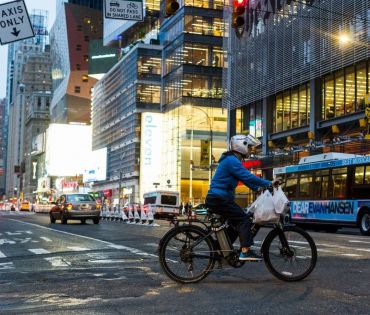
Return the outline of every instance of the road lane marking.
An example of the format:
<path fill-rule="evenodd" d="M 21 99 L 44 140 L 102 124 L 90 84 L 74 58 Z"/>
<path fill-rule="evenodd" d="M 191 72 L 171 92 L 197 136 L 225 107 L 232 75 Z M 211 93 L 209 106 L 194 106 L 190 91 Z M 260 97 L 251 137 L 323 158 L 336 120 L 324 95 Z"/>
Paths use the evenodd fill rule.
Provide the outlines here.
<path fill-rule="evenodd" d="M 46 237 L 39 237 L 42 239 L 47 242 L 52 242 L 52 240 Z"/>
<path fill-rule="evenodd" d="M 0 270 L 9 269 L 13 269 L 15 268 L 13 264 L 13 262 L 9 262 L 5 263 L 0 263 Z"/>
<path fill-rule="evenodd" d="M 348 242 L 353 243 L 359 243 L 370 244 L 370 241 L 366 241 L 356 240 L 348 240 Z"/>
<path fill-rule="evenodd" d="M 35 254 L 49 254 L 50 252 L 45 249 L 41 248 L 37 248 L 33 249 L 29 249 L 27 250 Z"/>
<path fill-rule="evenodd" d="M 71 263 L 70 262 L 63 259 L 62 257 L 56 256 L 57 257 L 53 257 L 43 258 L 47 261 L 50 262 L 52 266 L 57 267 L 66 267 L 71 265 Z"/>
<path fill-rule="evenodd" d="M 355 257 L 361 257 L 363 256 L 356 254 L 352 254 L 349 253 L 345 254 L 341 254 L 342 256 Z"/>
<path fill-rule="evenodd" d="M 72 250 L 75 251 L 87 251 L 91 250 L 89 248 L 74 246 L 69 246 L 71 247 L 67 247 L 67 248 Z"/>
<path fill-rule="evenodd" d="M 46 227 L 36 224 L 22 221 L 14 219 L 8 219 L 10 220 L 18 222 L 24 224 L 33 226 L 51 231 L 69 235 L 71 236 L 75 236 L 86 239 L 95 241 L 100 242 L 107 245 L 112 248 L 126 250 L 132 253 L 145 256 L 158 257 L 157 255 L 152 254 L 141 251 L 141 250 L 125 246 L 116 244 L 102 240 L 73 233 L 58 230 Z"/>
<path fill-rule="evenodd" d="M 6 254 L 5 256 L 0 250 L 0 258 L 6 258 Z"/>
<path fill-rule="evenodd" d="M 317 251 L 321 252 L 332 253 L 337 253 L 335 251 L 322 249 L 321 248 L 317 248 Z"/>

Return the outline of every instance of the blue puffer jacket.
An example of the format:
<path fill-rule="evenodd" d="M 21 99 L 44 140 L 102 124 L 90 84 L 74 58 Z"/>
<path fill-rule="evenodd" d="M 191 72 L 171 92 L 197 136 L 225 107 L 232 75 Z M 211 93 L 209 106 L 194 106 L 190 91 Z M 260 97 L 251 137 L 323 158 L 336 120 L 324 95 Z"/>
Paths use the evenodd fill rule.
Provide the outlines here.
<path fill-rule="evenodd" d="M 208 196 L 218 196 L 227 197 L 234 196 L 235 189 L 239 181 L 243 182 L 246 186 L 255 191 L 260 187 L 264 188 L 272 184 L 270 181 L 260 178 L 255 175 L 251 173 L 242 165 L 241 161 L 237 158 L 233 152 L 229 151 L 224 153 L 223 153 L 219 161 L 219 164 L 211 182 L 210 188 L 208 192 Z"/>

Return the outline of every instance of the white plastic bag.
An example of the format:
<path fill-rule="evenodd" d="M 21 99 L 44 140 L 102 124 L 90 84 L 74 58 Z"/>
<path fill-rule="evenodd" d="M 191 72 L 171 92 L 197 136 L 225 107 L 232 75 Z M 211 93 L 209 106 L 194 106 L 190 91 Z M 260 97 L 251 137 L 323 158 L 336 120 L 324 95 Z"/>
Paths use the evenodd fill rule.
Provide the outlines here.
<path fill-rule="evenodd" d="M 282 187 L 277 187 L 279 188 L 274 188 L 274 193 L 272 197 L 276 213 L 281 214 L 285 213 L 287 211 L 288 207 L 289 201 L 285 194 L 281 188 Z"/>
<path fill-rule="evenodd" d="M 261 224 L 269 222 L 277 222 L 281 216 L 275 212 L 275 207 L 274 205 L 272 196 L 269 190 L 265 190 L 256 200 L 254 204 L 254 215 L 255 221 L 257 224 Z"/>

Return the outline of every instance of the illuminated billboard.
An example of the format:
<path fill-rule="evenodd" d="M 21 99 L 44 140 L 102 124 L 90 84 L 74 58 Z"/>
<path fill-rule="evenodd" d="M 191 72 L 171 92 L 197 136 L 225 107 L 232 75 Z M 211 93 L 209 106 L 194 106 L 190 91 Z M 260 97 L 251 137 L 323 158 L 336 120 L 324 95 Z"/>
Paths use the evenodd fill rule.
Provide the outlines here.
<path fill-rule="evenodd" d="M 84 168 L 83 178 L 83 182 L 87 183 L 88 182 L 92 182 L 104 180 L 106 179 L 107 165 L 107 148 L 103 148 L 98 150 L 92 151 L 92 158 L 88 161 L 87 162 L 85 170 Z"/>
<path fill-rule="evenodd" d="M 47 175 L 50 176 L 74 176 L 85 173 L 86 165 L 92 163 L 93 156 L 92 153 L 92 130 L 90 125 L 60 124 L 50 124 L 46 132 L 46 147 L 45 160 Z"/>
<path fill-rule="evenodd" d="M 140 197 L 142 199 L 143 193 L 155 190 L 155 186 L 154 183 L 160 182 L 161 172 L 161 164 L 162 140 L 161 142 L 162 134 L 162 114 L 156 113 L 142 113 L 141 125 L 140 164 Z"/>

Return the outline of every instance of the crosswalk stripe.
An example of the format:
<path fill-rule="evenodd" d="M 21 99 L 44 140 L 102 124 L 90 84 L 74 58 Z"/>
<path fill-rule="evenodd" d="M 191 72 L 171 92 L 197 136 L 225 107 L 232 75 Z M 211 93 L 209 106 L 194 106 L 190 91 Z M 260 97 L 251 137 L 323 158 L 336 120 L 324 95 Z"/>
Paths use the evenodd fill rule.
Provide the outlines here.
<path fill-rule="evenodd" d="M 6 254 L 5 256 L 0 250 L 0 258 L 6 258 Z"/>
<path fill-rule="evenodd" d="M 91 249 L 82 247 L 74 246 L 70 246 L 72 247 L 67 247 L 67 248 L 72 250 L 75 251 L 88 251 Z"/>
<path fill-rule="evenodd" d="M 6 263 L 0 263 L 0 270 L 5 269 L 14 269 L 14 267 L 13 262 L 8 262 Z"/>
<path fill-rule="evenodd" d="M 361 257 L 361 255 L 356 254 L 344 253 L 346 254 L 341 254 L 342 256 L 355 257 Z"/>
<path fill-rule="evenodd" d="M 57 257 L 52 257 L 44 258 L 44 259 L 52 264 L 52 266 L 57 267 L 63 267 L 70 266 L 71 264 L 70 262 L 63 259 L 62 257 L 56 256 Z"/>
<path fill-rule="evenodd" d="M 47 242 L 52 242 L 52 240 L 46 237 L 39 237 L 42 239 Z"/>
<path fill-rule="evenodd" d="M 41 248 L 37 248 L 33 249 L 27 249 L 31 252 L 35 254 L 49 254 L 50 252 L 45 249 Z"/>

